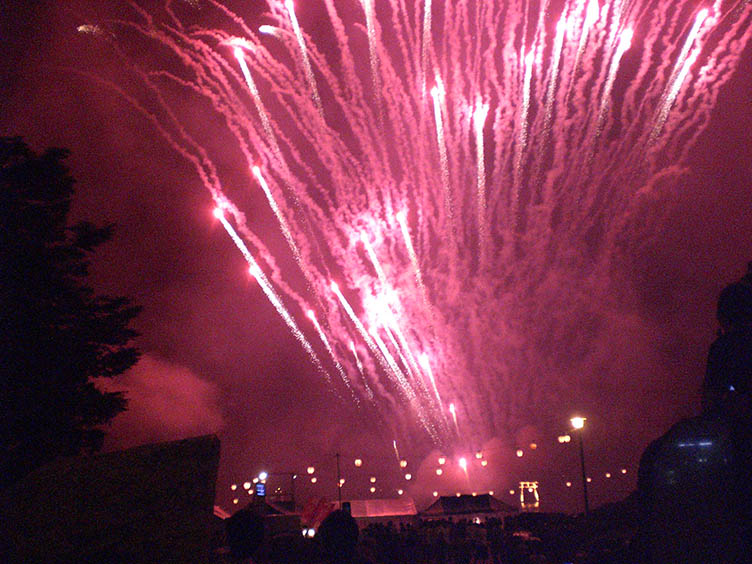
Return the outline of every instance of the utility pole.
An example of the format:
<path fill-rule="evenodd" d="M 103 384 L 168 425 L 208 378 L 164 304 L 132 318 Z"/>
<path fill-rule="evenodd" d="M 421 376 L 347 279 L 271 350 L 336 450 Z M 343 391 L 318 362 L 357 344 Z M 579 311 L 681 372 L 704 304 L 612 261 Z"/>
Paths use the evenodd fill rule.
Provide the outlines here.
<path fill-rule="evenodd" d="M 587 479 L 586 475 L 585 462 L 583 440 L 583 436 L 582 429 L 580 429 L 578 435 L 579 433 L 579 441 L 580 457 L 582 478 L 584 501 L 585 516 L 587 517 L 589 514 L 589 508 L 587 486 Z"/>
<path fill-rule="evenodd" d="M 340 466 L 340 454 L 336 453 L 337 478 L 338 498 L 338 508 L 341 509 L 342 505 L 341 487 L 342 487 L 341 481 Z"/>

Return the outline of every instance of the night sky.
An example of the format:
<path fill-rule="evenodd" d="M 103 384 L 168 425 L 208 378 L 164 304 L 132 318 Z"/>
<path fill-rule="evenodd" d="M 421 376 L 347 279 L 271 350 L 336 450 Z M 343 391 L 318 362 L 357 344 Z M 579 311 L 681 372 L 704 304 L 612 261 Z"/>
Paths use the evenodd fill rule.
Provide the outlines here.
<path fill-rule="evenodd" d="M 216 503 L 232 508 L 230 485 L 251 478 L 260 471 L 301 473 L 296 491 L 300 499 L 335 495 L 335 453 L 341 453 L 346 497 L 393 497 L 401 487 L 424 507 L 435 489 L 444 494 L 495 491 L 506 501 L 519 480 L 539 480 L 545 508 L 575 511 L 580 505 L 579 468 L 575 446 L 557 444 L 556 437 L 567 430 L 567 419 L 576 413 L 588 416 L 586 447 L 593 505 L 622 498 L 634 488 L 638 461 L 643 448 L 678 419 L 697 413 L 706 352 L 715 335 L 714 303 L 721 287 L 743 275 L 752 254 L 752 43 L 735 60 L 736 69 L 721 90 L 706 125 L 683 163 L 689 172 L 669 186 L 670 197 L 646 207 L 639 231 L 651 235 L 637 244 L 613 247 L 625 250 L 594 275 L 608 277 L 588 308 L 605 311 L 601 323 L 543 342 L 537 332 L 531 340 L 554 357 L 585 349 L 577 358 L 531 376 L 511 371 L 506 400 L 516 405 L 508 425 L 492 425 L 474 434 L 472 441 L 453 440 L 440 448 L 405 415 L 408 407 L 394 404 L 394 394 L 377 409 L 357 408 L 342 390 L 329 387 L 249 273 L 246 263 L 213 214 L 214 203 L 192 167 L 165 143 L 151 124 L 96 77 L 116 78 L 120 72 L 110 50 L 75 30 L 101 11 L 94 2 L 10 1 L 1 6 L 0 135 L 21 135 L 37 151 L 53 145 L 70 149 L 69 165 L 78 183 L 72 218 L 118 224 L 114 239 L 96 252 L 91 284 L 100 292 L 130 297 L 144 308 L 136 323 L 143 358 L 133 370 L 106 385 L 127 392 L 130 410 L 114 419 L 105 447 L 111 449 L 214 432 L 223 441 Z M 227 140 L 216 117 L 205 119 L 192 97 L 174 98 L 176 112 L 191 117 L 193 130 L 214 150 Z M 248 221 L 262 235 L 274 232 L 275 224 L 261 195 L 242 200 Z M 235 150 L 216 163 L 227 184 L 252 182 Z M 462 454 L 472 459 L 479 448 L 490 463 L 482 472 L 474 466 L 467 481 L 454 461 Z M 298 13 L 302 28 L 318 35 L 326 14 L 314 6 Z M 550 304 L 561 304 L 579 281 L 552 272 L 550 282 L 561 296 Z M 237 3 L 247 23 L 264 24 L 262 1 Z M 439 478 L 435 475 L 437 455 L 447 454 L 454 465 Z M 393 439 L 414 478 L 407 482 L 397 464 Z M 459 398 L 481 392 L 456 383 L 448 388 Z M 320 479 L 314 487 L 303 474 L 313 464 Z M 285 246 L 279 235 L 269 246 L 275 254 Z M 368 476 L 377 476 L 378 492 L 370 494 Z M 545 312 L 553 318 L 567 317 L 567 310 Z M 123 89 L 137 88 L 123 72 Z M 365 462 L 360 469 L 352 464 L 358 456 Z M 494 388 L 493 378 L 484 376 L 486 386 Z"/>

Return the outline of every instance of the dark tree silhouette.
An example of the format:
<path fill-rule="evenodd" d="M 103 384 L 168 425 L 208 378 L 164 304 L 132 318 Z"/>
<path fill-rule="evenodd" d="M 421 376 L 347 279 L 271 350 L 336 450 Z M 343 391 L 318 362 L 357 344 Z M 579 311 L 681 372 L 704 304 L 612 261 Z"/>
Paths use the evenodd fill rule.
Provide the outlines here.
<path fill-rule="evenodd" d="M 126 409 L 126 400 L 122 393 L 101 391 L 95 384 L 97 378 L 111 378 L 124 372 L 137 362 L 140 352 L 131 344 L 136 332 L 128 326 L 141 310 L 127 298 L 96 295 L 86 283 L 92 252 L 113 236 L 113 225 L 98 227 L 85 221 L 68 226 L 68 216 L 74 189 L 74 180 L 63 162 L 69 153 L 62 149 L 50 149 L 37 155 L 19 138 L 0 138 L 0 487 L 6 486 L 35 468 L 59 456 L 96 451 L 101 447 L 104 436 L 101 426 Z"/>

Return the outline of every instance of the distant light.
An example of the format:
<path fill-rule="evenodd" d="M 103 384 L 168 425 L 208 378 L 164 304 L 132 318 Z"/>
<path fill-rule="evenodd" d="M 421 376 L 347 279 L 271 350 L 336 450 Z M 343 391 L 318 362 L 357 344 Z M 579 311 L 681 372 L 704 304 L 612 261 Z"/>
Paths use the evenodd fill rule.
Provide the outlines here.
<path fill-rule="evenodd" d="M 477 496 L 477 492 L 472 492 L 472 496 L 475 497 Z"/>
<path fill-rule="evenodd" d="M 627 469 L 626 468 L 622 468 L 621 471 L 622 474 L 626 474 L 627 473 Z"/>
<path fill-rule="evenodd" d="M 442 456 L 438 458 L 438 464 L 440 465 L 444 465 L 446 462 L 446 458 L 443 456 Z"/>
<path fill-rule="evenodd" d="M 488 465 L 488 461 L 484 459 L 484 460 L 481 461 L 481 465 L 482 467 L 486 467 Z"/>
<path fill-rule="evenodd" d="M 562 435 L 557 437 L 558 442 L 561 443 L 567 443 L 571 441 L 571 436 L 567 434 L 566 435 Z"/>
<path fill-rule="evenodd" d="M 588 477 L 587 480 L 588 483 L 592 482 L 592 478 L 590 477 Z"/>
<path fill-rule="evenodd" d="M 315 536 L 315 532 L 316 532 L 314 528 L 309 528 L 307 532 L 308 534 L 307 533 L 308 538 L 312 538 Z"/>
<path fill-rule="evenodd" d="M 408 474 L 405 474 L 405 479 L 409 481 L 410 479 L 411 481 L 412 475 L 410 473 L 406 473 Z"/>
<path fill-rule="evenodd" d="M 262 481 L 266 480 L 268 477 L 268 473 L 264 471 L 263 471 L 259 474 L 258 478 Z"/>
<path fill-rule="evenodd" d="M 354 465 L 357 467 L 361 467 L 362 465 L 362 461 L 360 458 L 356 458 L 354 461 Z"/>
<path fill-rule="evenodd" d="M 515 495 L 515 491 L 514 489 L 510 489 L 509 492 L 510 495 Z"/>
<path fill-rule="evenodd" d="M 517 457 L 522 457 L 524 453 L 522 449 L 517 449 L 516 454 Z"/>
<path fill-rule="evenodd" d="M 477 459 L 482 459 L 483 457 L 483 453 L 480 451 L 479 451 L 475 453 L 476 460 Z"/>
<path fill-rule="evenodd" d="M 570 419 L 571 424 L 574 429 L 582 429 L 584 426 L 586 419 L 586 418 L 578 416 L 575 416 Z"/>
<path fill-rule="evenodd" d="M 344 484 L 346 480 L 344 478 L 340 478 L 339 482 L 340 486 Z"/>
<path fill-rule="evenodd" d="M 315 468 L 313 466 L 309 466 L 307 469 L 307 472 L 309 475 L 314 473 L 315 472 Z"/>
<path fill-rule="evenodd" d="M 297 479 L 298 475 L 297 474 L 293 474 L 292 478 L 293 480 Z"/>
<path fill-rule="evenodd" d="M 376 489 L 376 488 L 372 486 L 371 488 L 370 486 L 370 491 L 371 493 L 375 493 Z"/>
<path fill-rule="evenodd" d="M 433 491 L 433 497 L 438 497 L 438 491 Z"/>
<path fill-rule="evenodd" d="M 568 481 L 566 483 L 566 487 L 570 487 L 572 486 L 572 482 Z"/>
<path fill-rule="evenodd" d="M 237 489 L 237 484 L 232 484 L 230 487 L 231 490 L 234 491 Z"/>
<path fill-rule="evenodd" d="M 529 446 L 531 450 L 533 450 L 537 449 L 537 443 L 533 442 L 532 441 Z"/>
<path fill-rule="evenodd" d="M 251 487 L 251 483 L 249 482 L 244 482 L 243 487 L 245 490 L 249 490 Z"/>
<path fill-rule="evenodd" d="M 437 476 L 441 476 L 443 474 L 443 470 L 441 468 L 437 468 L 436 471 L 435 470 Z"/>
<path fill-rule="evenodd" d="M 370 482 L 373 483 L 377 482 L 376 481 L 376 477 L 375 476 L 371 476 L 370 478 Z"/>
<path fill-rule="evenodd" d="M 399 464 L 401 468 L 406 468 L 408 463 L 407 464 L 407 460 L 403 459 L 401 459 Z"/>
<path fill-rule="evenodd" d="M 402 489 L 398 489 L 397 492 L 399 496 L 403 495 L 404 491 Z"/>
<path fill-rule="evenodd" d="M 605 475 L 606 478 L 611 478 L 611 474 L 610 472 L 606 472 Z"/>
<path fill-rule="evenodd" d="M 460 497 L 461 495 L 461 493 L 460 492 L 456 492 L 456 497 Z"/>
<path fill-rule="evenodd" d="M 311 481 L 311 483 L 315 484 L 317 481 L 317 477 L 313 476 L 315 477 L 312 477 L 310 481 Z"/>
<path fill-rule="evenodd" d="M 459 462 L 459 466 L 464 470 L 468 469 L 467 468 L 467 462 L 466 458 L 462 457 L 461 457 L 458 462 Z"/>
<path fill-rule="evenodd" d="M 494 495 L 494 491 L 493 490 L 489 490 L 488 495 L 494 496 L 492 495 Z"/>
<path fill-rule="evenodd" d="M 234 498 L 232 501 L 233 504 L 237 504 L 239 503 L 239 499 L 238 498 Z"/>
<path fill-rule="evenodd" d="M 255 478 L 253 478 L 252 482 L 253 484 L 257 484 L 259 482 L 259 478 L 257 477 Z"/>

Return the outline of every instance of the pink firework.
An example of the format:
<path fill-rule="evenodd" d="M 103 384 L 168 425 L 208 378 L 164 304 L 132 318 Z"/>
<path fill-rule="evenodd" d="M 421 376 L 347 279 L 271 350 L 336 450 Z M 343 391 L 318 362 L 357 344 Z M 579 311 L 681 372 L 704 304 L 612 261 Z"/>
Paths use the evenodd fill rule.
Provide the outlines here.
<path fill-rule="evenodd" d="M 405 437 L 416 428 L 442 446 L 459 440 L 440 398 L 456 397 L 463 409 L 463 439 L 477 444 L 529 421 L 532 406 L 544 406 L 566 385 L 584 386 L 569 373 L 595 350 L 596 333 L 620 314 L 618 304 L 608 303 L 609 273 L 628 232 L 636 241 L 652 236 L 643 203 L 656 190 L 672 191 L 722 87 L 752 34 L 752 4 L 718 1 L 706 9 L 691 1 L 605 0 L 517 1 L 325 0 L 306 2 L 306 13 L 318 10 L 315 24 L 297 13 L 293 1 L 268 1 L 268 14 L 253 24 L 217 1 L 170 3 L 153 11 L 130 4 L 131 19 L 101 23 L 138 86 L 114 86 L 194 168 L 222 211 L 221 220 L 279 314 L 308 353 L 325 383 L 375 407 Z M 190 97 L 222 131 L 210 141 L 172 99 L 175 91 Z M 252 224 L 242 212 L 249 188 L 260 193 L 277 225 L 276 233 Z M 217 162 L 236 160 L 246 182 L 226 181 Z M 150 52 L 147 60 L 132 60 L 134 52 Z"/>

